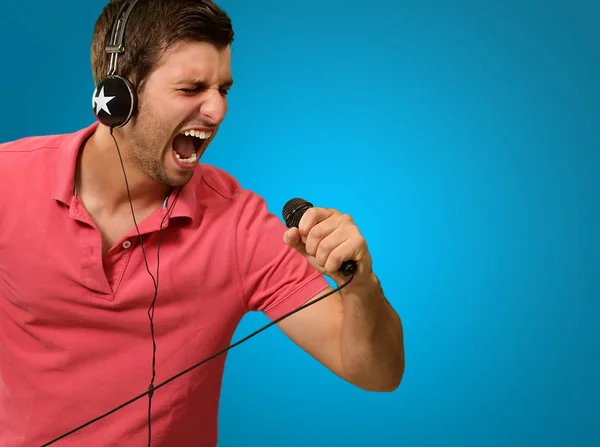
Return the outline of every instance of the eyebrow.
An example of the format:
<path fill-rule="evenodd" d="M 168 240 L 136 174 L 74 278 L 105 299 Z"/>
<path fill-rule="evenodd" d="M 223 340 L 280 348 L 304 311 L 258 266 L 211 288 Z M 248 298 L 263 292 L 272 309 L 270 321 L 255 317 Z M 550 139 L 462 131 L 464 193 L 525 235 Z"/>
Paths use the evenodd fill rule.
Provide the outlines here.
<path fill-rule="evenodd" d="M 209 84 L 206 82 L 200 79 L 191 78 L 189 79 L 185 79 L 177 82 L 176 85 L 193 85 L 198 87 L 207 88 Z M 224 82 L 220 85 L 220 88 L 231 88 L 233 84 L 233 79 L 230 78 L 230 79 Z"/>

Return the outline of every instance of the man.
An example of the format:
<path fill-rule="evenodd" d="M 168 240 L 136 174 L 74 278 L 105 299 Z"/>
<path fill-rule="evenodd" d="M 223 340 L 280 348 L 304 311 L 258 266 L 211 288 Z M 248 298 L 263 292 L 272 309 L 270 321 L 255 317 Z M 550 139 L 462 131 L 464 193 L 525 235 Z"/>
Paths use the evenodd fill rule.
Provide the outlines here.
<path fill-rule="evenodd" d="M 350 279 L 338 271 L 344 261 L 355 260 L 357 268 L 350 284 L 330 296 L 276 323 L 291 339 L 337 375 L 364 390 L 391 391 L 398 387 L 405 367 L 401 321 L 388 303 L 372 269 L 372 260 L 362 235 L 350 217 L 329 208 L 311 208 L 303 215 L 298 228 L 288 229 L 266 209 L 265 201 L 219 169 L 198 162 L 219 129 L 227 111 L 227 93 L 232 84 L 230 45 L 234 39 L 229 17 L 208 0 L 139 0 L 130 12 L 117 74 L 131 81 L 138 97 L 135 112 L 125 126 L 112 128 L 97 122 L 73 134 L 26 138 L 0 145 L 0 444 L 5 447 L 46 445 L 67 446 L 143 445 L 151 440 L 154 446 L 214 446 L 217 442 L 217 410 L 226 354 L 219 355 L 172 380 L 168 379 L 229 346 L 237 325 L 248 311 L 263 311 L 272 321 L 331 291 L 323 275 L 328 275 L 339 287 Z M 105 77 L 110 67 L 105 49 L 123 1 L 108 4 L 97 21 L 92 43 L 92 67 L 96 83 Z M 94 112 L 109 117 L 112 97 L 100 88 L 94 94 Z M 141 397 L 109 415 L 105 414 L 142 393 Z"/>

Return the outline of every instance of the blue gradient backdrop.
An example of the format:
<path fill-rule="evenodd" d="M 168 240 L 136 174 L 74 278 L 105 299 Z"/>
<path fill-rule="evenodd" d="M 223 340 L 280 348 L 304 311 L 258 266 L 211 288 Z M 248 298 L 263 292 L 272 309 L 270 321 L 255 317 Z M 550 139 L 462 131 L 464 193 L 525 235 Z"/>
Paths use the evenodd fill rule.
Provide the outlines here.
<path fill-rule="evenodd" d="M 477 2 L 308 0 L 303 2 L 221 0 L 233 19 L 236 32 L 230 114 L 204 160 L 231 172 L 246 186 L 263 195 L 277 215 L 286 200 L 296 195 L 352 214 L 367 238 L 386 294 L 404 319 L 407 372 L 400 390 L 391 394 L 370 394 L 356 389 L 333 376 L 273 328 L 229 353 L 220 417 L 220 446 L 596 446 L 600 445 L 598 322 L 600 291 L 600 137 L 599 2 L 511 1 Z M 90 123 L 93 85 L 89 67 L 89 47 L 93 25 L 105 1 L 27 0 L 0 4 L 2 55 L 0 78 L 0 141 L 37 134 L 70 132 Z M 263 315 L 250 315 L 240 324 L 238 339 L 267 322 Z"/>

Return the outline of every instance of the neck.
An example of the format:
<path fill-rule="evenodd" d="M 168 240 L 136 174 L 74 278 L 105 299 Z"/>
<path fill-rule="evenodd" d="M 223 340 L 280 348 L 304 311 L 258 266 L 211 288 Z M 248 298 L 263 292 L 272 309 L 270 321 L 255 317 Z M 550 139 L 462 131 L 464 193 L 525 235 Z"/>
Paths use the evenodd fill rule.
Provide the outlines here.
<path fill-rule="evenodd" d="M 119 147 L 118 151 L 109 129 L 104 126 L 99 125 L 95 132 L 84 144 L 78 157 L 75 182 L 77 186 L 78 195 L 93 198 L 94 202 L 101 202 L 105 211 L 111 213 L 117 212 L 125 206 L 129 207 L 129 197 L 137 209 L 153 207 L 164 201 L 170 191 L 169 187 L 154 180 L 137 168 L 128 157 L 127 142 L 117 131 L 112 131 Z M 123 171 L 124 166 L 127 182 L 126 184 Z"/>

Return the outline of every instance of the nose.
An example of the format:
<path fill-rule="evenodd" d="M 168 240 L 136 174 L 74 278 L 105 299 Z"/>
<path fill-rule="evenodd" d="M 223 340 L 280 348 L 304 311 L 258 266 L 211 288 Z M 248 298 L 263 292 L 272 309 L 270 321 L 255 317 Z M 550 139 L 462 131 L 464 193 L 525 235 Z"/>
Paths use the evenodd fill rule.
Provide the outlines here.
<path fill-rule="evenodd" d="M 202 119 L 209 122 L 213 125 L 219 125 L 224 118 L 228 107 L 226 95 L 222 94 L 218 88 L 209 88 L 204 93 L 200 107 L 200 114 Z"/>

